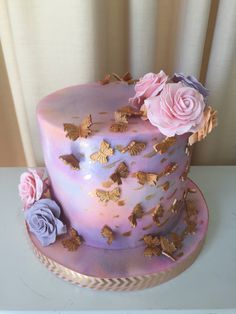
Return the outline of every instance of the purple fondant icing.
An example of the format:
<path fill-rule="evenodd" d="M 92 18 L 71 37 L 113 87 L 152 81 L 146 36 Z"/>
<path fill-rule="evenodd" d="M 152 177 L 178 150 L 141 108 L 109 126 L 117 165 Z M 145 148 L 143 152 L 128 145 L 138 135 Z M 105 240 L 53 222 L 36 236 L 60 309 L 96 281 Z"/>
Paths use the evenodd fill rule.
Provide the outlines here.
<path fill-rule="evenodd" d="M 150 157 L 154 144 L 162 141 L 165 137 L 148 121 L 144 121 L 139 118 L 133 118 L 129 121 L 127 133 L 114 133 L 110 131 L 110 126 L 114 119 L 114 111 L 123 106 L 127 105 L 129 99 L 135 95 L 134 86 L 123 83 L 111 83 L 107 85 L 101 85 L 96 83 L 70 87 L 56 92 L 43 99 L 37 107 L 37 113 L 45 162 L 51 183 L 52 193 L 57 202 L 61 205 L 63 213 L 69 222 L 83 237 L 87 245 L 103 248 L 120 249 L 136 247 L 142 244 L 140 240 L 145 234 L 157 232 L 166 233 L 175 225 L 179 215 L 170 211 L 171 205 L 175 199 L 181 200 L 186 186 L 186 181 L 179 180 L 190 158 L 185 152 L 188 138 L 188 133 L 177 137 L 176 143 L 164 154 L 156 154 Z M 127 164 L 130 172 L 128 178 L 122 179 L 121 192 L 121 198 L 124 202 L 124 207 L 112 201 L 107 203 L 101 202 L 95 195 L 96 189 L 111 190 L 118 185 L 114 184 L 109 188 L 104 188 L 102 183 L 107 181 L 122 160 Z M 79 124 L 87 114 L 92 114 L 93 124 L 92 128 L 93 132 L 92 136 L 72 141 L 66 138 L 62 123 Z M 133 229 L 128 219 L 133 209 L 140 202 L 146 214 L 159 203 L 164 207 L 164 214 L 160 222 L 164 222 L 169 217 L 168 222 L 158 227 L 153 223 L 152 214 L 147 214 L 138 220 L 137 226 Z M 137 180 L 132 174 L 139 171 L 159 173 L 171 163 L 177 163 L 178 169 L 170 175 L 161 177 L 158 182 L 157 186 L 140 185 Z M 101 164 L 90 159 L 91 154 L 98 151 L 102 140 L 106 140 L 115 150 L 114 156 L 109 157 L 108 164 Z M 132 140 L 146 142 L 146 148 L 142 153 L 136 156 L 131 156 L 128 152 L 123 154 L 115 147 L 118 145 L 127 146 Z M 59 156 L 72 153 L 80 162 L 80 170 L 73 170 L 59 159 Z M 111 245 L 107 245 L 107 240 L 101 236 L 101 229 L 107 224 L 114 232 L 114 240 Z M 170 185 L 169 191 L 163 191 L 161 185 L 168 181 Z M 130 237 L 122 234 L 131 231 Z"/>

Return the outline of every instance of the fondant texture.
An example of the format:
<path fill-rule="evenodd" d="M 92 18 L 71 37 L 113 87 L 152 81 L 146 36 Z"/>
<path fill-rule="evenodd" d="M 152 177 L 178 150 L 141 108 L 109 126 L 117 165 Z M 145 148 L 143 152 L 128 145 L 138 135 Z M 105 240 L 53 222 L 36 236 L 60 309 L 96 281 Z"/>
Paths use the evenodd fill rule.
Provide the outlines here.
<path fill-rule="evenodd" d="M 114 120 L 114 112 L 122 106 L 126 106 L 135 93 L 133 85 L 115 82 L 105 85 L 96 83 L 70 87 L 58 91 L 44 98 L 37 106 L 37 115 L 40 131 L 45 163 L 50 180 L 53 198 L 60 204 L 62 211 L 68 222 L 83 238 L 86 244 L 95 247 L 114 249 L 126 249 L 141 246 L 143 236 L 148 233 L 157 233 L 164 234 L 170 231 L 177 223 L 180 215 L 183 197 L 186 187 L 186 173 L 188 169 L 191 155 L 187 146 L 189 133 L 174 137 L 176 140 L 165 153 L 155 152 L 153 145 L 160 143 L 166 138 L 157 128 L 140 118 L 130 118 L 126 132 L 118 133 L 110 131 L 110 127 Z M 66 137 L 63 124 L 68 123 L 76 125 L 80 125 L 83 119 L 91 113 L 93 123 L 91 128 L 92 134 L 86 138 L 79 138 L 73 141 Z M 103 164 L 91 159 L 91 155 L 100 150 L 102 141 L 107 142 L 113 150 L 113 155 L 108 156 L 108 162 Z M 127 177 L 120 179 L 123 183 L 119 185 L 110 178 L 122 161 L 127 165 L 129 173 Z M 126 147 L 133 141 L 145 143 L 145 148 L 135 156 L 130 155 L 129 151 L 121 152 L 122 148 Z M 158 174 L 158 179 L 155 185 L 147 183 L 141 185 L 137 177 L 137 172 L 143 172 L 147 174 Z M 79 169 L 74 169 L 62 162 L 59 156 L 72 154 L 79 163 Z M 130 217 L 134 209 L 139 204 L 143 211 L 142 218 L 137 218 L 137 226 L 132 225 Z M 108 197 L 114 193 L 114 189 L 119 189 L 118 199 L 111 199 L 103 202 L 96 191 L 108 192 Z M 113 238 L 110 244 L 101 232 L 104 226 L 108 226 L 112 230 Z M 160 205 L 163 211 L 157 222 L 153 217 L 155 210 Z M 172 168 L 173 172 L 167 170 Z"/>

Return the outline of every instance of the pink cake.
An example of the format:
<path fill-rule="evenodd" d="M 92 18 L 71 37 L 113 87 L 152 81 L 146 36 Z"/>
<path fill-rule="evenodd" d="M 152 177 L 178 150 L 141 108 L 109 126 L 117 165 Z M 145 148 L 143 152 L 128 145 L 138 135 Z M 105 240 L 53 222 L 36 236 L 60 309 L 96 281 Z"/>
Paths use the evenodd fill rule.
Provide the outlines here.
<path fill-rule="evenodd" d="M 183 209 L 187 191 L 186 182 L 191 156 L 191 144 L 204 138 L 216 124 L 215 111 L 206 104 L 206 89 L 194 78 L 177 74 L 170 80 L 163 71 L 157 74 L 147 74 L 134 85 L 131 79 L 123 78 L 111 83 L 109 75 L 104 81 L 65 88 L 46 97 L 37 105 L 37 114 L 45 163 L 49 180 L 44 178 L 41 173 L 31 171 L 22 178 L 20 189 L 22 199 L 25 203 L 26 219 L 30 230 L 41 240 L 43 236 L 42 245 L 49 245 L 55 241 L 56 237 L 72 227 L 80 242 L 92 247 L 111 249 L 122 249 L 133 248 L 144 245 L 143 240 L 146 235 L 167 236 L 176 225 Z M 47 195 L 48 182 L 51 198 L 60 209 L 60 216 L 57 210 L 52 211 L 56 221 L 44 225 L 44 216 L 40 214 L 33 219 L 29 211 Z M 45 203 L 47 215 L 50 205 Z M 51 231 L 55 228 L 54 234 L 51 238 Z M 50 234 L 50 240 L 46 239 Z"/>

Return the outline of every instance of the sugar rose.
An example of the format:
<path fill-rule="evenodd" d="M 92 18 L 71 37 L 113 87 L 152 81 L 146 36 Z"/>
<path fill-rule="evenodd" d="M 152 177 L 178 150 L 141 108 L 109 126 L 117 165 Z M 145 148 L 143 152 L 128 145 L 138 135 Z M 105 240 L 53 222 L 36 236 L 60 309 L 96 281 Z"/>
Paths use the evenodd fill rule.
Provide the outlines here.
<path fill-rule="evenodd" d="M 145 100 L 145 104 L 147 109 L 147 116 L 151 123 L 155 126 L 159 128 L 160 132 L 169 137 L 176 135 L 180 135 L 189 132 L 195 132 L 201 127 L 204 120 L 203 112 L 205 107 L 204 97 L 196 90 L 194 88 L 188 87 L 179 82 L 180 83 L 170 83 L 165 85 L 160 95 Z"/>
<path fill-rule="evenodd" d="M 145 74 L 142 78 L 141 77 L 137 83 L 136 83 L 134 88 L 136 93 L 134 97 L 129 99 L 130 103 L 139 107 L 144 103 L 145 99 L 158 95 L 162 90 L 168 78 L 164 71 L 161 70 L 158 74 L 153 73 L 149 73 Z"/>
<path fill-rule="evenodd" d="M 25 211 L 25 218 L 27 222 L 29 229 L 37 238 L 43 246 L 47 246 L 55 242 L 57 236 L 66 233 L 67 230 L 66 227 L 59 218 L 61 212 L 59 207 L 56 202 L 50 199 L 41 199 L 34 203 L 32 207 L 31 207 Z"/>
<path fill-rule="evenodd" d="M 40 199 L 47 185 L 46 180 L 44 183 L 43 177 L 43 173 L 44 172 L 39 169 L 28 169 L 28 171 L 21 174 L 20 181 L 20 183 L 18 187 L 19 193 L 19 195 L 23 203 L 24 209 L 28 208 L 29 207 L 36 201 Z"/>

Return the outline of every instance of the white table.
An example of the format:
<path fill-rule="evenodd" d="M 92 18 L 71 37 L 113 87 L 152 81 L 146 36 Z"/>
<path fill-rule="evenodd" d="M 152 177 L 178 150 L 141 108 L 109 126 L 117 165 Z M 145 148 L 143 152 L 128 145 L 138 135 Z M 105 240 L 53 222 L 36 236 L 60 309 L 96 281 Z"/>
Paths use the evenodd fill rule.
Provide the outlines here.
<path fill-rule="evenodd" d="M 197 166 L 191 169 L 190 177 L 199 185 L 205 196 L 210 210 L 210 224 L 206 243 L 198 259 L 189 269 L 174 279 L 157 287 L 135 292 L 106 292 L 96 291 L 72 285 L 58 278 L 47 270 L 34 255 L 32 251 L 24 229 L 23 215 L 17 189 L 20 174 L 25 169 L 19 168 L 0 168 L 0 258 L 0 311 L 21 310 L 55 310 L 59 313 L 70 310 L 77 310 L 84 311 L 89 310 L 93 313 L 105 313 L 111 313 L 117 309 L 120 313 L 134 313 L 139 310 L 143 313 L 148 313 L 153 309 L 152 313 L 166 313 L 190 313 L 202 313 L 236 313 L 236 167 L 230 166 L 209 166 L 201 167 Z"/>

